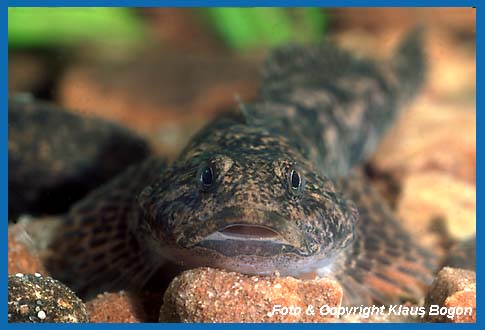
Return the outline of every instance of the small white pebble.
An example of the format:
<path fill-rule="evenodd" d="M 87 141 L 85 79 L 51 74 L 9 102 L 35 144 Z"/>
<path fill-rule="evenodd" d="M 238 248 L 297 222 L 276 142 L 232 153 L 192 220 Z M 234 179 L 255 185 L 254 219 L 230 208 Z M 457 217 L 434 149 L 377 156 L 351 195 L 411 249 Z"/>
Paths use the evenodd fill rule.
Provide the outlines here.
<path fill-rule="evenodd" d="M 35 274 L 34 272 L 34 276 L 38 278 L 43 276 L 41 274 L 36 272 Z"/>
<path fill-rule="evenodd" d="M 46 317 L 46 313 L 42 310 L 37 313 L 37 317 L 42 320 L 44 320 Z"/>
<path fill-rule="evenodd" d="M 24 276 L 22 273 L 16 273 L 15 276 L 21 278 Z"/>

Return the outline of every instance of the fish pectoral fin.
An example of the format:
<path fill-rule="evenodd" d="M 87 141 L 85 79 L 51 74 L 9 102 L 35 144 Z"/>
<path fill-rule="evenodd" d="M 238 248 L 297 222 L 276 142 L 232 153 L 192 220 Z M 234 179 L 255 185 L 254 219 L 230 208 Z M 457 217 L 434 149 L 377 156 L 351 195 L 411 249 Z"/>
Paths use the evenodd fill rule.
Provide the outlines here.
<path fill-rule="evenodd" d="M 359 217 L 359 224 L 356 230 L 356 243 L 347 250 L 334 267 L 337 271 L 335 276 L 344 288 L 344 303 L 351 305 L 358 305 L 370 302 L 388 304 L 409 301 L 417 302 L 423 299 L 438 267 L 438 257 L 420 245 L 404 228 L 378 193 L 363 176 L 357 175 L 350 178 L 343 178 L 338 181 L 339 189 L 349 196 L 354 196 L 353 200 L 358 207 Z"/>
<path fill-rule="evenodd" d="M 137 201 L 138 193 L 152 181 L 154 177 L 151 173 L 163 166 L 164 160 L 149 160 L 137 166 L 132 167 L 109 183 L 99 188 L 73 207 L 69 213 L 64 216 L 48 248 L 49 252 L 45 261 L 46 267 L 51 276 L 71 287 L 82 298 L 91 297 L 101 292 L 125 289 L 141 289 L 165 261 L 160 258 L 151 258 L 146 249 L 136 236 L 136 227 L 142 214 Z"/>

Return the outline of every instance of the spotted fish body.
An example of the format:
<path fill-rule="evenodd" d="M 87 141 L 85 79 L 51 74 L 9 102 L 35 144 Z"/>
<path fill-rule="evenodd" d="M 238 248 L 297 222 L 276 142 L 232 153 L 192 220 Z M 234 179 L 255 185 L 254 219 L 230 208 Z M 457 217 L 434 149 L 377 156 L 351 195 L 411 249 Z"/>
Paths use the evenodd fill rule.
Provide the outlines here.
<path fill-rule="evenodd" d="M 313 47 L 287 46 L 274 51 L 266 65 L 261 96 L 258 102 L 239 105 L 239 109 L 218 116 L 195 136 L 172 165 L 158 159 L 151 159 L 136 167 L 132 167 L 111 183 L 100 188 L 66 215 L 65 228 L 54 245 L 57 251 L 48 264 L 54 274 L 81 292 L 97 287 L 103 289 L 143 286 L 148 278 L 167 261 L 188 267 L 209 266 L 250 274 L 278 274 L 306 278 L 317 275 L 335 277 L 345 288 L 345 304 L 397 302 L 401 299 L 419 299 L 430 280 L 435 264 L 433 256 L 421 248 L 400 225 L 389 209 L 356 168 L 368 157 L 405 102 L 419 90 L 424 69 L 419 32 L 413 31 L 401 44 L 391 61 L 381 64 L 356 58 L 328 43 Z M 61 258 L 67 254 L 73 258 Z"/>

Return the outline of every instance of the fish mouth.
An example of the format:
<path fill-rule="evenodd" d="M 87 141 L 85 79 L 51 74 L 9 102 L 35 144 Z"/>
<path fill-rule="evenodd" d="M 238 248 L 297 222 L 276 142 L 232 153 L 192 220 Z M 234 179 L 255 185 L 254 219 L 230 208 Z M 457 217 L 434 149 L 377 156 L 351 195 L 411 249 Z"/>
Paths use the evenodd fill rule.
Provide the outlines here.
<path fill-rule="evenodd" d="M 246 255 L 253 255 L 270 257 L 276 255 L 291 253 L 301 255 L 303 251 L 296 248 L 294 244 L 285 239 L 277 230 L 266 226 L 247 224 L 231 224 L 204 237 L 196 246 L 197 247 L 215 251 L 222 255 L 230 257 Z"/>
<path fill-rule="evenodd" d="M 221 230 L 210 235 L 205 239 L 223 239 L 246 240 L 253 240 L 257 241 L 266 240 L 275 240 L 281 237 L 279 233 L 273 229 L 263 226 L 258 225 L 238 224 L 234 224 L 226 227 Z"/>
<path fill-rule="evenodd" d="M 303 256 L 314 253 L 308 247 L 307 241 L 308 235 L 300 229 L 294 221 L 290 221 L 283 215 L 274 211 L 256 208 L 252 209 L 237 207 L 227 207 L 203 221 L 193 222 L 191 226 L 187 226 L 176 239 L 176 244 L 185 249 L 196 249 L 204 252 L 225 256 L 251 255 L 272 256 L 280 254 L 293 253 Z"/>

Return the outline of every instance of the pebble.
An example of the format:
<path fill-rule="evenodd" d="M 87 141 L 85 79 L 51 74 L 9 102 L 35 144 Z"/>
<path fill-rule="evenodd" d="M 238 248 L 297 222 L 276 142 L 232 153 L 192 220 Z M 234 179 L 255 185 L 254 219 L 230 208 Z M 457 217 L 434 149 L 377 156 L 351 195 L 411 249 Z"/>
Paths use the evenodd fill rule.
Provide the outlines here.
<path fill-rule="evenodd" d="M 107 293 L 101 294 L 86 303 L 86 307 L 89 317 L 90 322 L 99 323 L 129 323 L 152 322 L 156 322 L 162 299 L 162 293 L 129 293 L 122 291 L 114 293 Z"/>
<path fill-rule="evenodd" d="M 69 323 L 88 322 L 87 312 L 83 302 L 68 288 L 60 282 L 51 278 L 29 274 L 16 273 L 18 274 L 8 276 L 8 321 L 25 323 L 54 322 Z"/>
<path fill-rule="evenodd" d="M 426 320 L 432 322 L 450 322 L 448 323 L 476 322 L 476 273 L 473 271 L 455 268 L 445 267 L 439 272 L 430 289 L 425 301 L 425 306 L 429 312 L 432 305 L 437 306 L 447 312 L 443 314 L 433 315 L 430 313 L 426 316 Z M 459 310 L 465 310 L 466 308 L 471 309 L 471 313 L 459 313 Z"/>
<path fill-rule="evenodd" d="M 18 237 L 19 232 L 14 230 L 12 231 L 9 227 L 8 240 L 8 274 L 14 274 L 18 277 L 22 277 L 24 273 L 46 273 L 45 269 L 40 260 L 37 254 L 26 246 L 19 235 Z"/>

